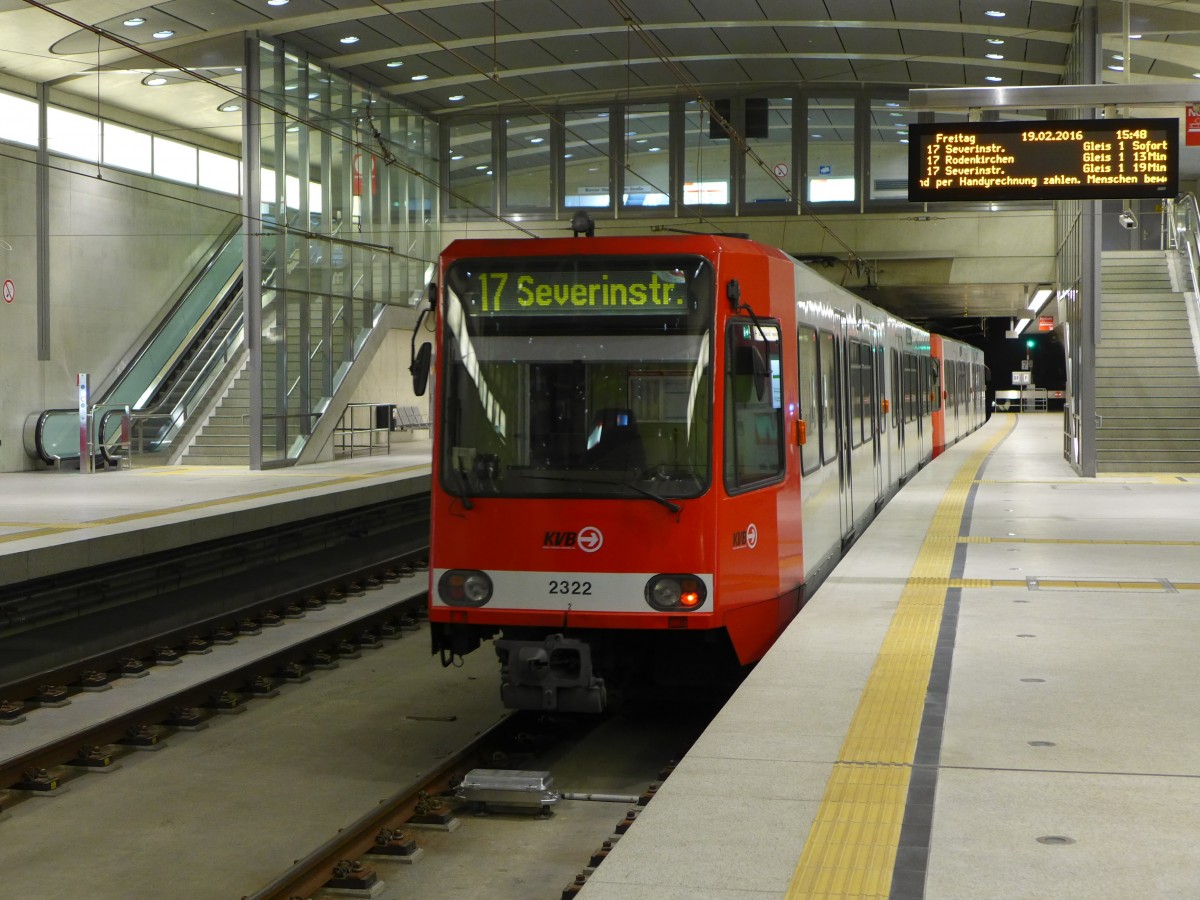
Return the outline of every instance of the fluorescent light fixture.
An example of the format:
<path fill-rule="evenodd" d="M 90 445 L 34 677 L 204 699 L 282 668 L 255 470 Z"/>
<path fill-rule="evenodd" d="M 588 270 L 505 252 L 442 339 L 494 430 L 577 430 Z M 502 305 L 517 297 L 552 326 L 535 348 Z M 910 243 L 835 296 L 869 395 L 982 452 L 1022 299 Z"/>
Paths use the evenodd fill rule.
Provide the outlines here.
<path fill-rule="evenodd" d="M 1053 294 L 1053 290 L 1048 287 L 1039 287 L 1034 293 L 1026 308 L 1035 315 L 1037 315 Z"/>
<path fill-rule="evenodd" d="M 1020 337 L 1032 320 L 1028 318 L 1024 318 L 1019 320 L 1014 330 L 1014 337 Z"/>
<path fill-rule="evenodd" d="M 1001 82 L 1002 78 L 1000 76 L 990 75 L 989 76 L 985 76 L 985 80 L 991 82 Z"/>
<path fill-rule="evenodd" d="M 993 10 L 988 10 L 984 12 L 986 16 L 997 18 L 1002 18 L 1007 15 L 1003 11 Z"/>

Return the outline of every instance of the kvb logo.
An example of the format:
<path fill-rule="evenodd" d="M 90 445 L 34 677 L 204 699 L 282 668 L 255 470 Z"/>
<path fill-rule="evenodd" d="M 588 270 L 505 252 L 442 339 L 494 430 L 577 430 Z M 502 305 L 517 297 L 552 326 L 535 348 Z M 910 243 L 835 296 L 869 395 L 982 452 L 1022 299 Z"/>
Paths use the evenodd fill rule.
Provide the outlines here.
<path fill-rule="evenodd" d="M 567 550 L 578 549 L 588 553 L 596 552 L 602 547 L 604 539 L 601 531 L 593 526 L 586 526 L 578 531 L 548 531 L 544 533 L 543 549 L 560 549 Z"/>
<path fill-rule="evenodd" d="M 750 523 L 745 530 L 734 532 L 733 537 L 733 549 L 755 549 L 758 537 L 756 525 L 754 523 Z"/>

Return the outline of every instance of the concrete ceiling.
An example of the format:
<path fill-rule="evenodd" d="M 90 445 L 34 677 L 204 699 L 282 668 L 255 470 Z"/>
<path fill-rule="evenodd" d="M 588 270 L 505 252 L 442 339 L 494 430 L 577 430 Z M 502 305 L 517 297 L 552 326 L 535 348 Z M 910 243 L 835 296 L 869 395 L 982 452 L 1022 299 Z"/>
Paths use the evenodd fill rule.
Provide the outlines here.
<path fill-rule="evenodd" d="M 0 0 L 0 72 L 192 131 L 204 131 L 233 143 L 240 139 L 240 117 L 218 109 L 238 92 L 245 34 L 277 37 L 434 117 L 453 112 L 669 95 L 685 96 L 793 85 L 865 83 L 919 87 L 1054 85 L 1064 82 L 1066 57 L 1083 0 L 675 0 L 404 0 L 169 0 L 151 5 L 125 0 Z M 1130 2 L 1130 37 L 1125 34 L 1122 2 L 1101 0 L 1107 81 L 1178 84 L 1182 97 L 1200 95 L 1200 2 Z M 988 314 L 987 292 L 968 286 L 945 288 L 936 293 L 947 308 Z M 995 308 L 1012 309 L 1013 297 L 996 295 Z M 145 84 L 155 74 L 167 77 L 164 85 Z M 902 306 L 905 291 L 893 290 Z"/>

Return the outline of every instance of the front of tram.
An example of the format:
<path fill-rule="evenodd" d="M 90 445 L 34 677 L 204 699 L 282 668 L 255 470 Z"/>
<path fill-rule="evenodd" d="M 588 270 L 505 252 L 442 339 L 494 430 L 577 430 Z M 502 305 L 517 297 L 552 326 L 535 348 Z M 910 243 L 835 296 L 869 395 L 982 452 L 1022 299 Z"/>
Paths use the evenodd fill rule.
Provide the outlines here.
<path fill-rule="evenodd" d="M 435 652 L 447 663 L 493 636 L 502 667 L 502 695 L 507 707 L 594 712 L 606 705 L 606 679 L 646 649 L 644 633 L 703 626 L 712 613 L 711 515 L 702 500 L 711 483 L 714 268 L 707 258 L 668 238 L 662 253 L 646 249 L 665 242 L 614 238 L 578 240 L 458 241 L 443 253 L 432 519 L 430 617 Z"/>

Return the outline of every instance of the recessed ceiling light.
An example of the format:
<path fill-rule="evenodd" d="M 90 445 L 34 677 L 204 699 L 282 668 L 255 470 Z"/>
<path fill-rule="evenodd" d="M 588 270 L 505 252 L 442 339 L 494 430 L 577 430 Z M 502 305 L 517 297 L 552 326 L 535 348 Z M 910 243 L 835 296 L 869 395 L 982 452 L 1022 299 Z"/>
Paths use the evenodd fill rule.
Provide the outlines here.
<path fill-rule="evenodd" d="M 651 147 L 648 152 L 654 153 L 658 152 L 662 152 L 661 151 L 662 148 L 658 147 Z"/>
<path fill-rule="evenodd" d="M 903 115 L 902 113 L 898 112 L 892 112 L 888 114 L 892 117 L 902 117 Z"/>
<path fill-rule="evenodd" d="M 1000 76 L 990 75 L 989 76 L 985 76 L 985 80 L 992 82 L 999 82 L 1003 80 Z"/>
<path fill-rule="evenodd" d="M 898 142 L 902 144 L 908 144 L 909 140 L 906 138 L 901 138 Z"/>
<path fill-rule="evenodd" d="M 1139 34 L 1130 34 L 1129 37 L 1131 39 L 1141 39 L 1143 35 Z"/>
<path fill-rule="evenodd" d="M 454 161 L 458 161 L 464 158 L 464 154 L 452 154 L 450 158 Z"/>
<path fill-rule="evenodd" d="M 423 74 L 415 75 L 411 77 L 411 81 L 422 81 L 427 80 L 430 76 Z"/>
<path fill-rule="evenodd" d="M 988 44 L 997 45 L 1002 45 L 1006 42 L 1002 39 L 998 38 L 988 38 L 987 41 Z"/>
<path fill-rule="evenodd" d="M 404 66 L 404 62 L 400 60 L 392 60 L 386 63 L 387 68 L 396 68 Z"/>
<path fill-rule="evenodd" d="M 267 6 L 283 6 L 288 4 L 289 0 L 267 0 Z"/>
<path fill-rule="evenodd" d="M 487 169 L 489 167 L 486 165 L 478 165 L 474 168 L 478 171 L 483 171 Z"/>
<path fill-rule="evenodd" d="M 225 112 L 235 112 L 241 109 L 241 105 L 233 101 L 220 105 L 219 110 Z"/>
<path fill-rule="evenodd" d="M 168 79 L 162 76 L 152 76 L 145 79 L 143 83 L 149 86 L 159 86 L 167 83 Z"/>
<path fill-rule="evenodd" d="M 123 21 L 123 24 L 128 27 L 136 27 L 145 24 L 146 19 L 142 17 L 132 17 Z"/>
<path fill-rule="evenodd" d="M 539 144 L 544 142 L 544 138 L 540 137 L 534 137 L 530 139 L 531 143 L 535 144 Z"/>
<path fill-rule="evenodd" d="M 460 94 L 456 94 L 449 97 L 449 101 L 453 102 L 457 102 L 465 99 L 465 95 Z"/>
<path fill-rule="evenodd" d="M 290 125 L 284 130 L 288 133 L 295 133 L 300 131 L 300 125 Z"/>
<path fill-rule="evenodd" d="M 821 134 L 811 134 L 810 137 L 814 139 L 819 139 L 823 137 L 823 135 Z"/>
<path fill-rule="evenodd" d="M 987 10 L 984 14 L 990 17 L 999 18 L 1005 17 L 1007 15 L 1003 11 L 993 10 Z"/>
<path fill-rule="evenodd" d="M 319 92 L 310 92 L 306 97 L 311 100 L 317 99 L 321 96 Z"/>
<path fill-rule="evenodd" d="M 1113 54 L 1112 58 L 1115 60 L 1124 62 L 1124 56 L 1121 54 Z"/>
<path fill-rule="evenodd" d="M 894 101 L 889 101 L 885 103 L 885 107 L 894 108 L 899 107 L 901 103 Z"/>
<path fill-rule="evenodd" d="M 1117 65 L 1113 64 L 1106 67 L 1110 70 L 1120 72 L 1126 71 L 1123 65 Z"/>
<path fill-rule="evenodd" d="M 572 153 L 565 153 L 564 155 L 564 159 L 568 159 L 573 158 L 574 154 Z"/>
<path fill-rule="evenodd" d="M 352 35 L 348 35 L 339 39 L 340 43 L 345 44 L 352 44 L 357 42 L 361 39 L 359 37 Z"/>
<path fill-rule="evenodd" d="M 153 37 L 157 39 L 165 39 L 171 37 L 176 33 L 173 30 L 165 29 L 153 33 Z"/>
<path fill-rule="evenodd" d="M 997 53 L 985 53 L 986 58 L 994 60 L 1000 60 L 1005 58 L 1003 54 Z"/>
<path fill-rule="evenodd" d="M 640 138 L 636 140 L 636 143 L 641 144 L 643 144 L 648 143 L 648 139 L 644 139 Z"/>

